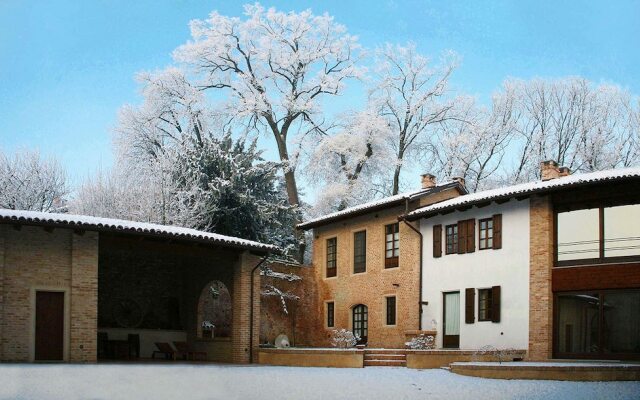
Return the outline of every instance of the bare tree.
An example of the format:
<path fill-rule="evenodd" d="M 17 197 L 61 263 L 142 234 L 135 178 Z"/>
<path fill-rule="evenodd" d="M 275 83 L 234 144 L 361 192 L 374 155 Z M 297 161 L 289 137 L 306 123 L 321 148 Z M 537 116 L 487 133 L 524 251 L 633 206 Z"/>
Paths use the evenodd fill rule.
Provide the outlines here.
<path fill-rule="evenodd" d="M 42 158 L 38 151 L 22 150 L 10 156 L 0 151 L 0 207 L 10 209 L 21 210 L 44 211 L 48 212 L 57 211 L 64 211 L 64 203 L 69 192 L 66 180 L 66 172 L 57 160 L 53 158 Z"/>
<path fill-rule="evenodd" d="M 396 155 L 391 194 L 398 194 L 400 187 L 400 178 L 403 165 L 412 156 L 418 142 L 424 139 L 430 129 L 452 117 L 450 112 L 456 101 L 446 98 L 449 79 L 457 64 L 455 54 L 448 52 L 443 57 L 440 64 L 433 67 L 429 59 L 417 53 L 415 44 L 410 43 L 405 46 L 400 46 L 388 44 L 377 50 L 376 78 L 370 93 L 370 100 L 372 104 L 386 120 L 388 125 L 393 133 L 391 145 Z"/>

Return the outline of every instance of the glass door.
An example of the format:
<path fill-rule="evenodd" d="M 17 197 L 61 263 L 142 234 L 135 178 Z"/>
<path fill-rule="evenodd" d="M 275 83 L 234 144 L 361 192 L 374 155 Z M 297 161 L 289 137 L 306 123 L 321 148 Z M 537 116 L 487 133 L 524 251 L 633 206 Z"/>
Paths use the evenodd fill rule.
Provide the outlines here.
<path fill-rule="evenodd" d="M 443 324 L 444 328 L 443 335 L 443 348 L 459 348 L 460 338 L 460 292 L 449 292 L 443 294 Z"/>

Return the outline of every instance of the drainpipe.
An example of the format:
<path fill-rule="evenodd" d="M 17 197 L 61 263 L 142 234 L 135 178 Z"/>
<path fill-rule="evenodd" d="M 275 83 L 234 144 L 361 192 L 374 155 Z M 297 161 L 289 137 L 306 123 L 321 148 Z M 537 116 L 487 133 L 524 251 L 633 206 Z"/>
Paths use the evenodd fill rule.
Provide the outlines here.
<path fill-rule="evenodd" d="M 421 232 L 407 221 L 405 217 L 409 210 L 409 199 L 407 198 L 405 202 L 405 215 L 400 216 L 398 220 L 401 220 L 411 229 L 418 234 L 420 238 L 419 249 L 419 302 L 418 300 L 419 317 L 418 330 L 422 331 L 422 293 L 423 289 L 422 287 L 423 265 L 423 236 Z"/>
<path fill-rule="evenodd" d="M 250 363 L 253 363 L 253 342 L 254 328 L 253 330 L 254 324 L 254 280 L 255 272 L 267 259 L 270 253 L 267 253 L 260 261 L 251 271 L 251 277 L 250 282 L 251 280 L 250 299 L 250 326 L 249 332 L 250 342 L 249 349 Z"/>

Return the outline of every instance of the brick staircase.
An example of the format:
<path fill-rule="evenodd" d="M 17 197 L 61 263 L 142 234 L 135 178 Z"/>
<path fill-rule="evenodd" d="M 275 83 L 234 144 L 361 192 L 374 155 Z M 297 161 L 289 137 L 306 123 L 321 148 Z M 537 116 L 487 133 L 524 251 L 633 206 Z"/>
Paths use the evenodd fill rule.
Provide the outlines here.
<path fill-rule="evenodd" d="M 387 366 L 406 367 L 406 352 L 401 349 L 369 349 L 364 351 L 364 366 Z"/>

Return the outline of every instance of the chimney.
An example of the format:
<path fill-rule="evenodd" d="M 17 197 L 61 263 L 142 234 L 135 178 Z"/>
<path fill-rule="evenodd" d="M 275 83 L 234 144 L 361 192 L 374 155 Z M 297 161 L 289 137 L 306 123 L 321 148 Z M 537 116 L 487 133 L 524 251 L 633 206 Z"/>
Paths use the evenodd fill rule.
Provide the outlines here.
<path fill-rule="evenodd" d="M 432 188 L 436 186 L 436 178 L 434 175 L 426 173 L 421 175 L 421 184 L 423 189 L 428 189 Z"/>
<path fill-rule="evenodd" d="M 541 177 L 542 181 L 547 181 L 553 179 L 570 175 L 570 171 L 568 167 L 559 167 L 557 162 L 553 160 L 548 160 L 540 163 L 540 167 Z"/>
<path fill-rule="evenodd" d="M 458 182 L 460 184 L 464 187 L 465 185 L 465 178 L 461 177 L 451 177 L 452 181 Z"/>

